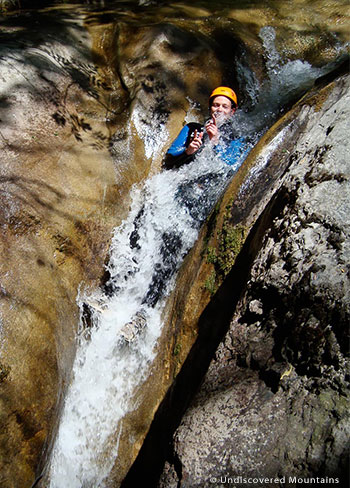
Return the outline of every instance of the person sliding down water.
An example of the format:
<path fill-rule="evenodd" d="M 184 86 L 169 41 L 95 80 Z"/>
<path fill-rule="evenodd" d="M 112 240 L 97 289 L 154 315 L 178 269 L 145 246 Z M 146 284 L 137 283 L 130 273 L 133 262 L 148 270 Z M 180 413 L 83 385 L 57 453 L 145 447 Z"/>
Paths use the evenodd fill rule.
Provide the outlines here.
<path fill-rule="evenodd" d="M 192 227 L 198 229 L 207 218 L 220 193 L 243 161 L 249 149 L 249 142 L 244 137 L 234 137 L 231 119 L 237 109 L 237 96 L 230 87 L 220 86 L 213 90 L 209 98 L 209 108 L 211 117 L 204 126 L 198 123 L 190 123 L 185 126 L 167 151 L 163 166 L 166 170 L 178 168 L 194 160 L 204 147 L 211 146 L 213 154 L 205 155 L 205 158 L 213 156 L 222 160 L 224 164 L 197 168 L 194 172 L 190 169 L 183 178 L 178 180 L 178 185 L 173 196 L 178 211 L 189 216 L 192 220 Z M 143 298 L 142 305 L 153 308 L 163 295 L 167 283 L 175 272 L 182 246 L 183 238 L 179 230 L 173 229 L 163 233 L 159 239 L 162 259 L 155 267 L 153 276 L 147 292 Z M 130 237 L 130 243 L 134 246 L 138 244 L 140 222 L 143 217 L 144 208 L 135 219 L 135 228 Z"/>
<path fill-rule="evenodd" d="M 177 168 L 192 161 L 197 154 L 202 150 L 205 145 L 211 144 L 214 151 L 226 164 L 233 165 L 246 151 L 246 144 L 243 137 L 236 138 L 232 137 L 230 120 L 237 108 L 237 95 L 230 87 L 220 86 L 213 90 L 210 96 L 209 101 L 210 120 L 206 122 L 204 126 L 198 123 L 193 122 L 185 125 L 168 150 L 163 165 L 165 169 L 170 169 Z"/>
<path fill-rule="evenodd" d="M 177 168 L 193 160 L 205 146 L 211 146 L 214 154 L 202 154 L 207 160 L 207 165 L 203 164 L 200 168 L 183 167 L 183 175 L 180 170 L 175 178 L 177 183 L 167 195 L 169 213 L 167 221 L 171 222 L 170 227 L 161 227 L 156 221 L 151 226 L 151 238 L 157 226 L 157 243 L 152 274 L 140 302 L 139 309 L 119 331 L 120 347 L 129 344 L 139 337 L 147 326 L 149 313 L 166 293 L 167 285 L 173 276 L 188 249 L 184 243 L 183 229 L 175 223 L 171 216 L 177 213 L 181 214 L 186 222 L 185 232 L 190 233 L 190 229 L 198 230 L 209 214 L 221 192 L 242 161 L 248 145 L 243 138 L 233 137 L 232 132 L 231 118 L 237 108 L 237 97 L 233 90 L 227 87 L 217 87 L 210 96 L 209 103 L 211 117 L 204 127 L 195 123 L 186 125 L 168 151 L 165 165 L 167 169 Z M 133 221 L 133 227 L 129 234 L 131 269 L 137 268 L 142 269 L 142 253 L 143 239 L 147 239 L 147 227 L 159 210 L 168 211 L 154 206 L 153 198 L 148 199 L 148 195 L 144 192 L 144 200 Z M 91 312 L 101 314 L 108 310 L 106 297 L 102 295 L 100 304 L 98 299 L 86 299 L 87 315 Z M 131 275 L 119 276 L 117 273 L 118 280 L 127 281 Z M 169 182 L 169 176 L 165 171 L 161 181 Z M 217 164 L 217 157 L 227 164 Z M 116 290 L 120 284 L 116 281 Z"/>

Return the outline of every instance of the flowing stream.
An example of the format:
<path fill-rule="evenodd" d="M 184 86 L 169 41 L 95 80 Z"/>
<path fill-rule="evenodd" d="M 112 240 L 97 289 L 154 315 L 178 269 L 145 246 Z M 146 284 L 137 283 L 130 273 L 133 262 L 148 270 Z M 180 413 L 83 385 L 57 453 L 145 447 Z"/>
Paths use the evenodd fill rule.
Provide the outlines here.
<path fill-rule="evenodd" d="M 51 476 L 51 488 L 65 486 L 72 488 L 84 486 L 103 486 L 102 481 L 108 474 L 118 453 L 118 444 L 115 440 L 122 426 L 122 417 L 137 406 L 130 403 L 134 389 L 146 379 L 150 365 L 155 354 L 155 346 L 161 331 L 161 316 L 167 294 L 172 289 L 176 272 L 184 257 L 196 240 L 199 228 L 241 161 L 237 161 L 235 167 L 230 167 L 213 155 L 208 146 L 196 161 L 175 171 L 165 171 L 148 179 L 142 187 L 135 187 L 132 192 L 132 204 L 129 216 L 115 232 L 113 239 L 109 267 L 110 279 L 107 284 L 108 294 L 98 291 L 90 296 L 80 295 L 79 300 L 83 307 L 87 305 L 90 309 L 92 325 L 87 329 L 83 318 L 74 370 L 74 378 L 66 400 L 65 409 L 52 461 Z M 107 457 L 106 450 L 111 452 Z"/>
<path fill-rule="evenodd" d="M 103 487 L 113 466 L 118 460 L 118 443 L 123 427 L 123 416 L 139 406 L 133 403 L 133 391 L 146 380 L 156 352 L 156 345 L 162 329 L 162 315 L 168 294 L 173 288 L 178 270 L 184 257 L 196 241 L 200 227 L 242 162 L 238 160 L 234 166 L 225 165 L 207 146 L 193 162 L 174 171 L 164 171 L 147 179 L 143 185 L 132 188 L 130 213 L 120 227 L 115 229 L 108 268 L 110 278 L 105 288 L 88 294 L 81 289 L 78 298 L 81 309 L 81 320 L 78 338 L 78 346 L 72 377 L 51 459 L 49 474 L 51 488 Z M 278 54 L 274 49 L 274 31 L 268 28 L 260 32 L 269 55 L 270 85 L 263 90 L 252 83 L 252 95 L 255 99 L 255 109 L 248 114 L 238 110 L 233 120 L 233 130 L 239 135 L 249 134 L 251 146 L 271 122 L 281 106 L 298 90 L 305 90 L 322 72 L 301 61 L 296 61 L 280 66 Z M 157 140 L 158 126 L 143 134 L 146 154 L 152 153 L 152 141 Z M 247 74 L 240 74 L 248 80 Z"/>

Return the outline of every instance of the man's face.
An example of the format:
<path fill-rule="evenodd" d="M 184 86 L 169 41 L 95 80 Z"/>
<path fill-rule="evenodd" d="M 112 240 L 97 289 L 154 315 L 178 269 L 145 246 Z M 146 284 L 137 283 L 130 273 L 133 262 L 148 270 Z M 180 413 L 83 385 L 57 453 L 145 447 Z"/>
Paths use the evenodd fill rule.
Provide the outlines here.
<path fill-rule="evenodd" d="M 213 101 L 210 108 L 211 115 L 213 115 L 220 120 L 224 120 L 233 115 L 235 111 L 235 107 L 232 106 L 232 103 L 227 97 L 223 96 L 216 96 L 213 100 Z"/>

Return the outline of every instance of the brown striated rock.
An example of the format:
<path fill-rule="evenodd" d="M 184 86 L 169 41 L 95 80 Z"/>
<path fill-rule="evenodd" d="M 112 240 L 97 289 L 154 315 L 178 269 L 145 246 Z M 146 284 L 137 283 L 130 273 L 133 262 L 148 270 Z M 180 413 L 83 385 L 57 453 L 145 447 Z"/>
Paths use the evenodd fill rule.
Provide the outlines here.
<path fill-rule="evenodd" d="M 12 34 L 11 21 L 2 26 L 3 39 L 8 35 L 9 43 L 1 42 L 1 101 L 0 142 L 2 157 L 0 172 L 1 205 L 0 212 L 1 259 L 0 264 L 1 369 L 0 396 L 0 484 L 4 487 L 31 486 L 44 446 L 48 446 L 59 406 L 64 394 L 75 352 L 75 338 L 79 317 L 76 301 L 79 286 L 96 286 L 102 275 L 112 229 L 118 220 L 116 209 L 118 195 L 114 164 L 108 149 L 109 131 L 105 117 L 106 107 L 102 101 L 108 99 L 108 90 L 93 84 L 99 74 L 91 58 L 89 37 L 80 23 L 73 27 L 63 21 L 56 26 L 54 20 L 47 25 L 44 14 L 33 15 L 31 20 L 41 22 L 41 36 L 55 32 L 55 42 L 49 45 L 32 34 L 33 44 L 24 47 Z M 73 40 L 76 35 L 81 35 L 82 44 L 75 48 Z"/>

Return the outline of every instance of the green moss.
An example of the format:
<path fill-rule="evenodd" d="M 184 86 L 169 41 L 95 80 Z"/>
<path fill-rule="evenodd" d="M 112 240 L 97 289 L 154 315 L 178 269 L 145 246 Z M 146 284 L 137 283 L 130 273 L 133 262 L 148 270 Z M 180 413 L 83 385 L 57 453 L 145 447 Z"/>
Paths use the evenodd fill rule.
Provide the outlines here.
<path fill-rule="evenodd" d="M 206 251 L 207 258 L 206 256 L 207 263 L 215 264 L 217 261 L 217 255 L 216 248 L 214 247 L 208 247 Z"/>
<path fill-rule="evenodd" d="M 236 258 L 240 251 L 245 241 L 248 232 L 247 228 L 242 225 L 233 225 L 230 223 L 233 200 L 226 207 L 222 228 L 218 232 L 214 226 L 217 222 L 217 215 L 219 211 L 218 205 L 213 214 L 211 224 L 207 227 L 211 229 L 207 234 L 207 239 L 204 243 L 204 248 L 202 252 L 202 257 L 205 257 L 207 264 L 212 264 L 214 268 L 210 275 L 206 279 L 203 286 L 207 290 L 212 294 L 216 292 L 218 288 L 235 263 Z M 214 234 L 215 230 L 217 231 L 218 246 L 208 246 L 210 238 Z"/>
<path fill-rule="evenodd" d="M 180 343 L 177 343 L 174 348 L 174 349 L 173 353 L 175 357 L 179 355 L 181 352 L 182 347 Z"/>
<path fill-rule="evenodd" d="M 236 258 L 240 251 L 244 243 L 247 233 L 246 228 L 240 225 L 234 226 L 225 221 L 219 237 L 219 250 L 217 260 L 219 271 L 221 276 L 225 277 L 231 269 L 234 263 Z"/>
<path fill-rule="evenodd" d="M 209 291 L 212 296 L 217 290 L 216 277 L 216 273 L 214 269 L 211 274 L 209 276 L 205 281 L 204 286 L 205 289 Z"/>

